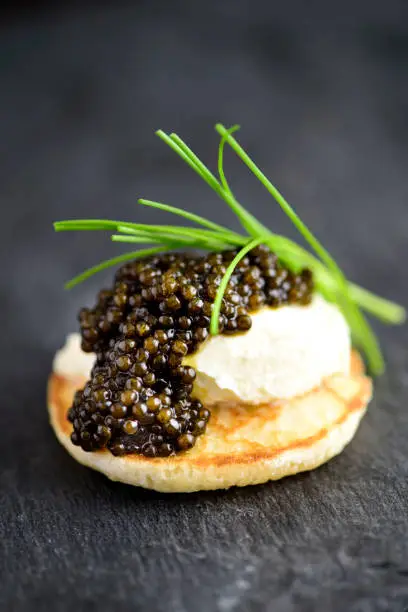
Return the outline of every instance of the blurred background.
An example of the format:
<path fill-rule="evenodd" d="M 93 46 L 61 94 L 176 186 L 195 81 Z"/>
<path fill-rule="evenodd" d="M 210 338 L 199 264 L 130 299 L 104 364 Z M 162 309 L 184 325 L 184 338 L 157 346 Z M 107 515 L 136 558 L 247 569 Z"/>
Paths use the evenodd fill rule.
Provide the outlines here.
<path fill-rule="evenodd" d="M 98 287 L 111 278 L 108 272 L 67 293 L 63 289 L 64 280 L 100 260 L 121 252 L 122 247 L 110 244 L 107 236 L 84 234 L 53 235 L 52 220 L 80 217 L 113 218 L 157 222 L 157 212 L 136 206 L 138 196 L 185 207 L 236 227 L 234 218 L 207 186 L 153 134 L 158 128 L 179 133 L 210 166 L 215 169 L 218 137 L 213 128 L 214 122 L 241 123 L 240 141 L 354 279 L 383 294 L 402 300 L 403 263 L 408 253 L 408 184 L 406 178 L 408 155 L 408 35 L 408 3 L 403 1 L 327 3 L 323 0 L 284 2 L 237 0 L 194 2 L 161 0 L 132 2 L 11 2 L 2 11 L 0 31 L 0 131 L 1 137 L 0 192 L 3 227 L 2 247 L 5 264 L 1 271 L 6 346 L 21 345 L 48 356 L 75 325 L 77 308 L 92 301 Z M 229 152 L 225 169 L 240 200 L 274 229 L 295 235 L 280 210 L 244 166 Z M 173 222 L 166 214 L 161 220 Z"/>
<path fill-rule="evenodd" d="M 211 168 L 216 169 L 218 140 L 214 123 L 241 124 L 240 142 L 356 282 L 407 305 L 406 265 L 408 260 L 408 2 L 404 0 L 286 0 L 183 0 L 7 2 L 0 12 L 0 192 L 1 224 L 0 312 L 2 317 L 0 488 L 6 491 L 0 516 L 0 608 L 22 610 L 31 598 L 38 610 L 73 610 L 79 601 L 88 610 L 116 609 L 161 609 L 157 597 L 172 610 L 236 610 L 240 600 L 254 604 L 244 609 L 311 612 L 317 599 L 321 610 L 402 610 L 407 601 L 406 535 L 408 464 L 406 439 L 408 374 L 407 326 L 397 329 L 376 326 L 385 350 L 389 372 L 376 383 L 376 396 L 356 438 L 344 454 L 316 472 L 262 487 L 180 498 L 160 496 L 114 484 L 74 463 L 57 443 L 46 420 L 45 387 L 54 352 L 76 325 L 76 314 L 112 276 L 108 271 L 66 293 L 63 282 L 87 267 L 124 250 L 101 234 L 53 234 L 52 221 L 71 218 L 116 218 L 159 223 L 157 212 L 136 205 L 139 196 L 183 207 L 238 228 L 226 205 L 153 133 L 159 128 L 179 133 Z M 297 236 L 276 204 L 230 150 L 226 152 L 225 171 L 236 196 L 273 230 Z M 175 222 L 163 213 L 161 222 Z"/>

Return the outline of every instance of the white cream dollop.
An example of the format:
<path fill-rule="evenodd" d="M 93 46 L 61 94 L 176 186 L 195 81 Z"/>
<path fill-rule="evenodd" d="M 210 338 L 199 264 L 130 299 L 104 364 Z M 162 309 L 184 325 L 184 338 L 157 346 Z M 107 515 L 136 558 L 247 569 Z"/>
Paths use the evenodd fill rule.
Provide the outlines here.
<path fill-rule="evenodd" d="M 81 338 L 78 333 L 74 333 L 67 336 L 64 347 L 57 351 L 53 363 L 53 371 L 57 374 L 68 376 L 74 376 L 78 375 L 88 377 L 95 361 L 95 355 L 92 353 L 85 353 L 81 348 Z"/>
<path fill-rule="evenodd" d="M 196 368 L 195 395 L 208 405 L 221 402 L 241 402 L 254 404 L 263 403 L 276 399 L 286 399 L 302 394 L 318 386 L 325 377 L 335 373 L 349 373 L 351 344 L 349 329 L 344 317 L 336 306 L 327 302 L 319 295 L 315 295 L 309 306 L 288 305 L 275 309 L 266 308 L 252 314 L 252 326 L 249 331 L 235 336 L 220 335 L 207 339 L 195 354 L 189 356 L 183 361 Z M 94 354 L 88 354 L 81 351 L 79 334 L 70 334 L 67 339 L 65 347 L 58 351 L 54 360 L 54 372 L 61 374 L 88 376 L 95 360 Z"/>
<path fill-rule="evenodd" d="M 334 373 L 349 373 L 351 344 L 349 328 L 339 309 L 325 300 L 319 295 L 315 295 L 309 306 L 287 305 L 276 309 L 266 308 L 252 314 L 252 328 L 247 332 L 233 336 L 221 335 L 209 338 L 196 353 L 185 360 L 197 370 L 195 385 L 196 395 L 208 405 L 218 402 L 242 402 L 254 404 L 263 403 L 279 398 L 290 398 L 304 393 L 319 385 L 324 378 Z"/>

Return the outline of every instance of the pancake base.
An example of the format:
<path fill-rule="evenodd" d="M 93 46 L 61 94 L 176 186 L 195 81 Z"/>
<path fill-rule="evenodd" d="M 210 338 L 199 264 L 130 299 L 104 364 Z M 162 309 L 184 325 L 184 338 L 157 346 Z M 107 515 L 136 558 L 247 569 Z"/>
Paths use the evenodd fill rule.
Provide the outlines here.
<path fill-rule="evenodd" d="M 354 435 L 371 397 L 372 381 L 365 376 L 362 361 L 357 352 L 353 351 L 351 372 L 349 376 L 337 374 L 326 379 L 321 386 L 299 397 L 258 406 L 226 405 L 213 407 L 206 433 L 198 439 L 195 447 L 189 451 L 168 458 L 149 458 L 138 455 L 113 456 L 108 450 L 86 452 L 70 442 L 72 427 L 66 417 L 74 392 L 86 383 L 84 377 L 51 373 L 48 386 L 48 407 L 51 424 L 59 441 L 78 462 L 102 473 L 112 480 L 163 492 L 188 492 L 218 489 L 262 483 L 316 468 L 341 452 Z"/>

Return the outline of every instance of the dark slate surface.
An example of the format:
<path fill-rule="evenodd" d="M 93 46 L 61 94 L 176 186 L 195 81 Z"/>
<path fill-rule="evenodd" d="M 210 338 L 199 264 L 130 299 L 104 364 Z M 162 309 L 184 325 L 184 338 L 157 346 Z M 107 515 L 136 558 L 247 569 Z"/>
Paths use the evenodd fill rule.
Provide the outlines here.
<path fill-rule="evenodd" d="M 0 189 L 2 221 L 1 313 L 2 317 L 0 485 L 0 608 L 6 610 L 107 610 L 234 611 L 239 610 L 368 612 L 408 610 L 408 496 L 407 329 L 378 328 L 388 361 L 388 372 L 376 385 L 375 399 L 354 441 L 341 456 L 315 472 L 261 486 L 227 492 L 164 496 L 114 484 L 74 463 L 57 443 L 46 421 L 45 387 L 53 353 L 74 327 L 77 308 L 91 300 L 102 279 L 95 279 L 67 295 L 61 283 L 84 266 L 117 251 L 100 236 L 53 236 L 51 220 L 79 216 L 119 216 L 154 221 L 153 211 L 135 210 L 136 195 L 191 207 L 226 223 L 230 214 L 152 134 L 159 127 L 180 132 L 214 165 L 216 141 L 211 125 L 217 120 L 243 124 L 241 140 L 354 278 L 368 287 L 406 303 L 408 295 L 404 270 L 408 255 L 408 137 L 408 7 L 406 2 L 344 2 L 337 6 L 323 1 L 279 3 L 233 0 L 222 2 L 163 2 L 81 7 L 8 18 L 0 29 L 1 94 L 0 99 Z M 242 200 L 278 231 L 290 231 L 287 222 L 251 176 L 230 156 L 227 171 Z"/>

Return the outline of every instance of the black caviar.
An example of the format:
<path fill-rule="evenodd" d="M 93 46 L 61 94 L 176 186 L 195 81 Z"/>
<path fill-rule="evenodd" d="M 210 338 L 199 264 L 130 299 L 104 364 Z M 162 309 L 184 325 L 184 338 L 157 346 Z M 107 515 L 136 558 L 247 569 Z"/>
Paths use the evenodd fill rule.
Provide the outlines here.
<path fill-rule="evenodd" d="M 83 308 L 79 314 L 83 351 L 96 353 L 96 362 L 86 386 L 76 394 L 67 418 L 73 423 L 72 442 L 88 452 L 107 447 L 114 455 L 136 453 L 151 457 L 164 457 L 193 447 L 197 437 L 205 432 L 210 413 L 192 394 L 196 371 L 183 363 L 183 357 L 194 352 L 209 335 L 210 318 L 216 293 L 227 267 L 238 251 L 233 250 L 201 256 L 182 254 L 163 254 L 126 264 L 118 272 L 112 289 L 101 291 L 94 309 Z M 290 303 L 309 304 L 313 289 L 312 273 L 306 269 L 296 275 L 285 269 L 266 246 L 258 246 L 239 262 L 226 289 L 219 318 L 219 333 L 232 334 L 249 330 L 251 326 L 250 312 L 265 306 L 275 307 Z"/>

